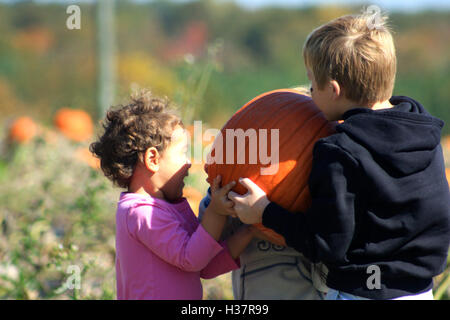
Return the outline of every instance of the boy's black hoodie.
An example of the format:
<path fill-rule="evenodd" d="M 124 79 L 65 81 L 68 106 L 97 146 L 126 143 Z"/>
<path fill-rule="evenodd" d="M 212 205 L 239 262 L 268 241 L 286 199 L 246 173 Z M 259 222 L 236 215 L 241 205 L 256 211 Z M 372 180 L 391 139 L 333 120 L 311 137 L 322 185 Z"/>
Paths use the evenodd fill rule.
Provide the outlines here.
<path fill-rule="evenodd" d="M 328 268 L 327 285 L 332 288 L 356 295 L 373 299 L 387 299 L 424 292 L 432 288 L 432 278 L 444 270 L 450 241 L 450 198 L 449 187 L 445 177 L 445 169 L 440 139 L 443 122 L 427 113 L 421 104 L 409 97 L 397 96 L 389 100 L 395 106 L 390 109 L 374 110 L 363 108 L 350 109 L 343 116 L 344 122 L 336 127 L 337 133 L 319 140 L 313 148 L 313 165 L 309 180 L 312 205 L 306 213 L 290 213 L 273 202 L 268 205 L 263 214 L 263 225 L 273 229 L 285 237 L 287 245 L 295 248 L 315 262 L 323 262 Z M 378 265 L 380 272 L 381 288 L 375 289 L 367 283 L 373 271 L 371 265 Z"/>

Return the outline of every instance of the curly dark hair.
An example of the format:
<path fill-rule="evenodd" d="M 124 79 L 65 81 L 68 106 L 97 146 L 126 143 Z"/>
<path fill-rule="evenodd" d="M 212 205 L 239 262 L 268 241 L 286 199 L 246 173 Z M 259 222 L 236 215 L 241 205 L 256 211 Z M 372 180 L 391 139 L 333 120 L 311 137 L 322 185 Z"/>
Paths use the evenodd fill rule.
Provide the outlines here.
<path fill-rule="evenodd" d="M 143 161 L 143 155 L 148 148 L 155 147 L 159 152 L 163 152 L 170 142 L 172 132 L 177 125 L 183 126 L 181 119 L 176 114 L 173 109 L 169 108 L 170 102 L 166 99 L 160 98 L 152 95 L 150 91 L 143 90 L 131 96 L 131 102 L 126 105 L 121 105 L 117 108 L 111 107 L 107 112 L 106 117 L 102 124 L 104 131 L 103 135 L 99 137 L 98 141 L 91 143 L 89 148 L 92 153 L 100 159 L 101 168 L 106 177 L 119 187 L 126 188 L 128 187 L 136 165 L 139 160 Z"/>

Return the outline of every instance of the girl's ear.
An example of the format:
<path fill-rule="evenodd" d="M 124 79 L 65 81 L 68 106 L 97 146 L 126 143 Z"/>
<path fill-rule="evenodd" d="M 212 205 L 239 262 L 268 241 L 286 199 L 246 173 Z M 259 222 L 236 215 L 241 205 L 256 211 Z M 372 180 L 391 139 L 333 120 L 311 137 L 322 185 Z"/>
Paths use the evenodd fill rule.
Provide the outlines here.
<path fill-rule="evenodd" d="M 158 150 L 154 147 L 150 147 L 145 151 L 144 158 L 144 163 L 147 169 L 152 172 L 154 173 L 158 171 L 160 166 L 160 154 Z"/>
<path fill-rule="evenodd" d="M 340 96 L 342 92 L 342 91 L 338 82 L 334 80 L 332 80 L 331 79 L 330 84 L 332 91 L 332 98 L 334 99 L 338 99 Z"/>

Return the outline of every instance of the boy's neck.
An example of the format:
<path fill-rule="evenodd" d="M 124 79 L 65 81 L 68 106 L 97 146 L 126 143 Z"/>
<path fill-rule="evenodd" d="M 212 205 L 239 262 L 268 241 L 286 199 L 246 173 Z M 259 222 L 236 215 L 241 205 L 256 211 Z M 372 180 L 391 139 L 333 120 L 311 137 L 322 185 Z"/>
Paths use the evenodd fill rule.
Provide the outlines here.
<path fill-rule="evenodd" d="M 347 100 L 346 104 L 344 103 L 342 108 L 340 109 L 342 113 L 341 112 L 341 116 L 347 111 L 356 108 L 366 108 L 374 110 L 387 109 L 391 108 L 393 107 L 388 98 L 388 100 L 372 103 L 374 104 L 362 105 Z"/>
<path fill-rule="evenodd" d="M 388 100 L 383 101 L 381 102 L 377 102 L 371 106 L 369 106 L 372 110 L 376 110 L 392 108 L 393 107 L 388 98 Z"/>

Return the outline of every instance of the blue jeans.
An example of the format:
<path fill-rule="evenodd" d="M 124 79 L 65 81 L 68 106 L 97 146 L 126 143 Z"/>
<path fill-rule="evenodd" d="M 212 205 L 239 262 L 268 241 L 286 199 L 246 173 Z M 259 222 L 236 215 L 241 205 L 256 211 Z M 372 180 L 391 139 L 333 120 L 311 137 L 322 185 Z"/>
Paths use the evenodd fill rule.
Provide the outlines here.
<path fill-rule="evenodd" d="M 330 288 L 327 294 L 326 295 L 325 300 L 371 300 L 366 298 L 350 294 Z M 432 289 L 429 290 L 421 293 L 404 296 L 398 297 L 390 300 L 432 300 L 434 299 L 432 291 Z"/>
<path fill-rule="evenodd" d="M 330 288 L 326 295 L 325 300 L 371 300 L 363 297 L 357 296 L 347 293 Z"/>

